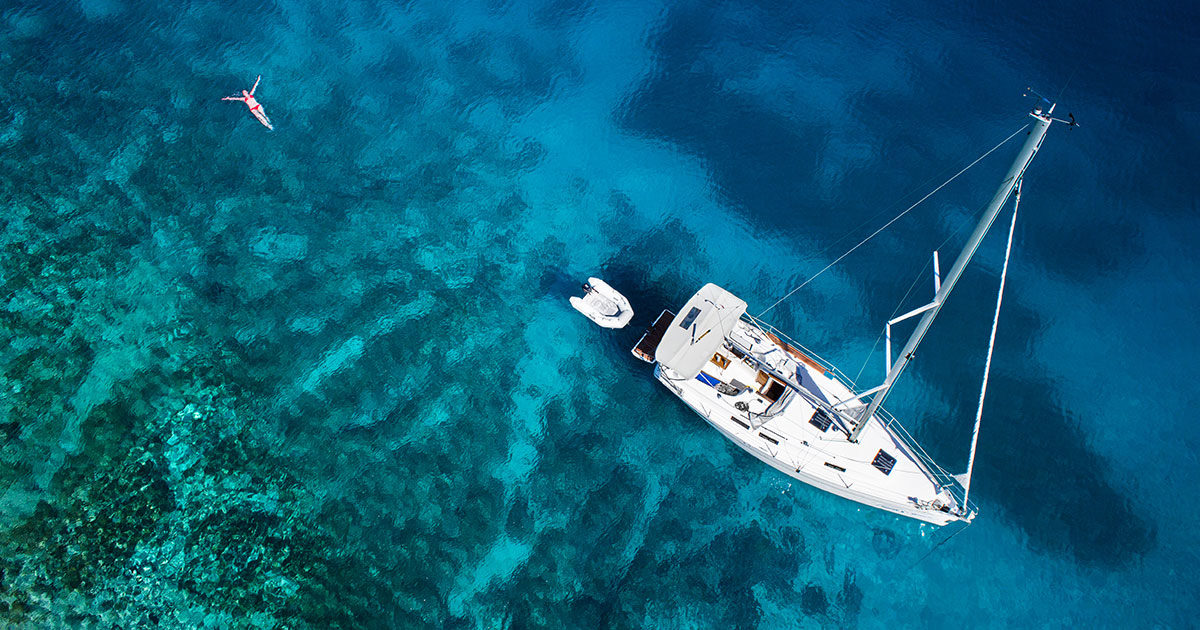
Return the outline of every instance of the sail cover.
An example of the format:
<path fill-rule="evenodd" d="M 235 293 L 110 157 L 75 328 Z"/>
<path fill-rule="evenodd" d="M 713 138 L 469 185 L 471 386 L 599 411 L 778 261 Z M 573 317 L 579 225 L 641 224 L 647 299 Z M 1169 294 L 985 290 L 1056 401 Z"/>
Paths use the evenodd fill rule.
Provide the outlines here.
<path fill-rule="evenodd" d="M 657 362 L 689 379 L 696 377 L 733 328 L 746 309 L 746 302 L 710 282 L 702 288 L 683 306 L 664 335 L 655 352 L 655 358 Z"/>

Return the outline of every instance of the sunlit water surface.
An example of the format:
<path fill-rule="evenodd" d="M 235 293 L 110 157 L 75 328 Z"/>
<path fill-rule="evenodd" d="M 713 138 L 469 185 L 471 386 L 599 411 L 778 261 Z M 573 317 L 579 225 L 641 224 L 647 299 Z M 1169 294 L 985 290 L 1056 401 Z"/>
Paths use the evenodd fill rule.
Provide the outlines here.
<path fill-rule="evenodd" d="M 579 628 L 1193 626 L 1197 609 L 1197 347 L 1195 146 L 1200 133 L 1195 9 L 1121 4 L 962 10 L 896 2 L 847 7 L 776 2 L 191 2 L 181 5 L 94 0 L 0 9 L 0 444 L 0 621 L 16 626 Z M 981 513 L 974 525 L 936 549 L 951 534 L 819 493 L 768 469 L 724 440 L 660 386 L 627 351 L 660 308 L 678 306 L 704 282 L 719 282 L 760 311 L 1026 121 L 1028 84 L 1060 100 L 1083 126 L 1053 128 L 1027 178 L 973 488 Z M 868 388 L 883 375 L 877 335 L 888 316 L 929 299 L 931 250 L 949 260 L 1017 150 L 1010 144 L 775 310 L 768 319 L 841 366 Z M 990 238 L 888 405 L 948 469 L 963 470 L 1004 244 Z M 600 275 L 633 300 L 634 326 L 614 333 L 591 325 L 566 303 L 587 275 Z M 249 87 L 255 75 L 274 133 L 223 97 Z"/>

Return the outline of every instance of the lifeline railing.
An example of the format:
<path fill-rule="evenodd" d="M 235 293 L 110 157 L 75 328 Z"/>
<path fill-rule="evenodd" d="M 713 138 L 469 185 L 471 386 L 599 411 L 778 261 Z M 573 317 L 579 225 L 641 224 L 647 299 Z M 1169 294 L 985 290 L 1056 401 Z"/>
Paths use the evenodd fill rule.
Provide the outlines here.
<path fill-rule="evenodd" d="M 947 489 L 959 504 L 963 505 L 965 497 L 965 489 L 956 477 L 937 464 L 933 459 L 900 422 L 880 406 L 876 411 L 875 416 L 891 434 L 898 440 L 925 466 L 927 471 L 941 487 Z M 747 313 L 743 316 L 754 326 L 777 337 L 793 348 L 799 351 L 826 370 L 826 374 L 831 375 L 853 394 L 858 395 L 854 382 L 839 370 L 830 362 L 773 326 Z M 971 514 L 977 510 L 972 502 L 964 506 L 964 514 Z"/>

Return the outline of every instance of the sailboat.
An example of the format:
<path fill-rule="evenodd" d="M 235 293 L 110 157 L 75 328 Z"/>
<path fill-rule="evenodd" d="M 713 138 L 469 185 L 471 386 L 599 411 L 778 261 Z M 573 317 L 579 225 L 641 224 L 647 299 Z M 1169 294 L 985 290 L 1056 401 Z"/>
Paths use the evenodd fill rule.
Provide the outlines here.
<path fill-rule="evenodd" d="M 1023 146 L 951 269 L 942 279 L 934 257 L 935 294 L 931 302 L 886 323 L 887 374 L 881 385 L 860 392 L 836 367 L 770 325 L 746 313 L 748 303 L 713 283 L 706 284 L 675 313 L 665 309 L 632 349 L 633 355 L 654 365 L 654 377 L 726 437 L 749 453 L 794 479 L 846 499 L 939 526 L 958 521 L 970 522 L 978 511 L 970 499 L 970 482 L 982 404 L 982 393 L 966 473 L 954 476 L 938 465 L 896 419 L 881 407 L 1001 210 L 1015 195 L 1014 218 L 1020 195 L 1020 182 L 1053 121 L 1066 122 L 1051 117 L 1053 104 L 1045 111 L 1035 106 Z M 896 360 L 892 362 L 890 326 L 919 315 L 920 319 Z M 986 372 L 995 338 L 995 319 L 982 392 L 986 392 Z M 1007 271 L 1008 251 L 1002 279 Z"/>

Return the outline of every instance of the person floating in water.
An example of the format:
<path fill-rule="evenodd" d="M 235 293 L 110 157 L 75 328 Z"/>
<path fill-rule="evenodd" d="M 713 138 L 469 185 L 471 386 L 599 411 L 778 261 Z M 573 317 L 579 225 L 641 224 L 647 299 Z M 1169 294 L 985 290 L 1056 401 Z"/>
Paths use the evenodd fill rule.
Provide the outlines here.
<path fill-rule="evenodd" d="M 247 104 L 251 112 L 264 126 L 273 131 L 273 127 L 266 115 L 261 104 L 254 98 L 254 93 L 261 79 L 261 75 L 259 75 L 250 91 L 242 90 L 242 96 L 224 97 L 221 100 L 234 101 L 241 101 Z"/>

